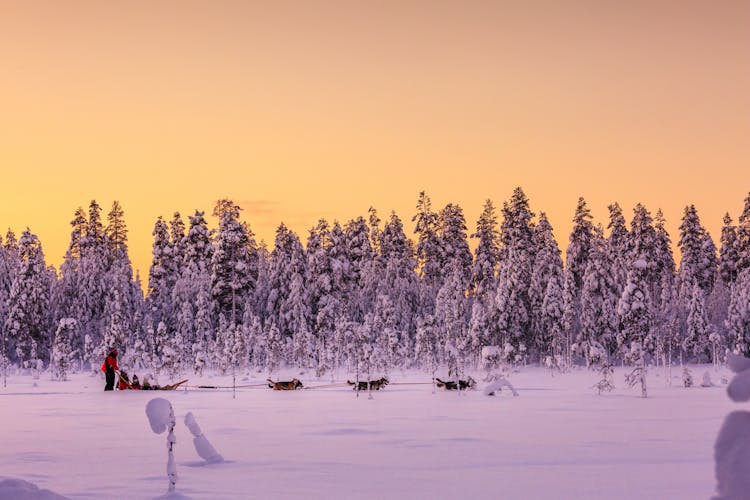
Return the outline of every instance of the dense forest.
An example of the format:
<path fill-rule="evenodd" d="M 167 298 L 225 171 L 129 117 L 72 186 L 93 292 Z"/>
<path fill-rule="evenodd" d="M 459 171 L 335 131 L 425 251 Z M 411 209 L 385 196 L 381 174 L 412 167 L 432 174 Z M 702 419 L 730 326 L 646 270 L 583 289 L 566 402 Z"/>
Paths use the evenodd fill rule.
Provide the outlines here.
<path fill-rule="evenodd" d="M 476 368 L 487 345 L 505 367 L 533 362 L 561 370 L 575 364 L 601 368 L 620 361 L 642 367 L 650 363 L 721 362 L 729 351 L 747 353 L 750 334 L 750 193 L 736 223 L 726 214 L 718 248 L 691 204 L 684 209 L 677 242 L 681 256 L 677 266 L 663 216 L 638 203 L 628 224 L 619 204 L 610 205 L 607 225 L 595 224 L 584 199 L 578 199 L 564 260 L 545 213 L 534 214 L 522 189 L 517 188 L 499 211 L 488 199 L 471 235 L 460 206 L 453 204 L 434 210 L 426 193 L 420 193 L 416 207 L 413 241 L 405 234 L 402 220 L 393 212 L 383 222 L 375 210 L 343 224 L 322 219 L 310 229 L 305 243 L 283 224 L 278 227 L 272 251 L 257 242 L 238 205 L 224 198 L 212 209 L 219 228 L 210 231 L 204 212 L 197 211 L 185 221 L 178 212 L 169 220 L 158 217 L 153 230 L 153 256 L 146 294 L 130 263 L 123 208 L 115 201 L 105 220 L 96 201 L 74 212 L 69 248 L 59 269 L 46 265 L 40 239 L 27 229 L 18 237 L 10 230 L 0 244 L 0 325 L 2 329 L 2 373 L 47 369 L 62 379 L 70 370 L 97 369 L 108 349 L 119 349 L 121 366 L 167 373 L 262 369 L 272 373 L 285 366 L 309 370 L 320 376 L 340 368 L 363 373 L 414 367 L 448 367 L 455 373 Z M 478 240 L 473 255 L 468 238 Z"/>

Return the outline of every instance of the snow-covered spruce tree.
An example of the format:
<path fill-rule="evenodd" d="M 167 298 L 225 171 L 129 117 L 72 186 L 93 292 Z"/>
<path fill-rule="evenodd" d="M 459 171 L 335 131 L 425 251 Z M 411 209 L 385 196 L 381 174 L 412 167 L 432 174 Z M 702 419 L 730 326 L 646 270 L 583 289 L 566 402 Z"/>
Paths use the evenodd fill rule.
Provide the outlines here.
<path fill-rule="evenodd" d="M 737 272 L 739 273 L 748 268 L 750 268 L 750 193 L 745 197 L 743 210 L 738 219 L 737 234 L 737 251 L 738 255 Z"/>
<path fill-rule="evenodd" d="M 373 275 L 372 265 L 375 255 L 370 243 L 369 228 L 366 222 L 361 216 L 346 223 L 345 228 L 346 253 L 350 268 L 351 287 L 349 293 L 348 315 L 353 321 L 362 322 L 365 314 L 374 310 L 375 288 L 369 280 Z"/>
<path fill-rule="evenodd" d="M 468 310 L 464 277 L 464 271 L 460 262 L 454 261 L 452 268 L 437 295 L 435 310 L 435 329 L 441 344 L 441 349 L 448 368 L 449 375 L 458 379 L 465 370 L 466 355 L 469 344 L 467 317 Z"/>
<path fill-rule="evenodd" d="M 680 238 L 678 243 L 681 253 L 681 257 L 678 275 L 682 295 L 687 302 L 692 293 L 693 286 L 696 282 L 704 294 L 708 294 L 713 286 L 717 265 L 714 245 L 705 229 L 701 224 L 695 205 L 685 207 L 680 230 Z"/>
<path fill-rule="evenodd" d="M 171 334 L 174 325 L 171 324 L 172 312 L 172 291 L 176 278 L 172 255 L 173 247 L 169 237 L 168 225 L 160 215 L 156 222 L 152 234 L 154 238 L 152 250 L 152 261 L 149 272 L 147 302 L 153 322 L 157 331 L 159 323 L 164 323 L 164 328 Z"/>
<path fill-rule="evenodd" d="M 435 325 L 435 319 L 431 314 L 423 317 L 418 317 L 415 344 L 415 356 L 417 361 L 420 366 L 431 374 L 431 378 L 433 382 L 440 362 L 440 348 L 438 342 L 438 337 Z"/>
<path fill-rule="evenodd" d="M 395 367 L 401 367 L 407 365 L 413 358 L 413 351 L 416 332 L 416 318 L 419 306 L 419 280 L 415 270 L 416 264 L 411 243 L 404 234 L 402 222 L 395 213 L 392 213 L 381 234 L 381 262 L 380 269 L 384 268 L 384 273 L 377 282 L 377 294 L 387 296 L 392 307 L 393 317 L 393 332 L 398 336 L 398 340 L 391 338 L 391 343 L 396 342 L 396 349 L 399 353 L 393 352 Z"/>
<path fill-rule="evenodd" d="M 306 248 L 306 285 L 309 302 L 309 314 L 312 334 L 315 344 L 311 353 L 316 369 L 316 374 L 319 378 L 326 371 L 331 369 L 324 361 L 325 346 L 334 337 L 335 321 L 338 311 L 333 311 L 331 307 L 335 301 L 332 295 L 333 283 L 332 261 L 329 252 L 331 246 L 330 229 L 328 222 L 324 219 L 320 219 L 316 225 L 310 230 Z"/>
<path fill-rule="evenodd" d="M 416 256 L 420 277 L 431 287 L 439 287 L 442 275 L 441 262 L 441 244 L 439 234 L 439 215 L 432 210 L 431 201 L 428 195 L 422 190 L 416 207 L 417 213 L 411 218 L 415 225 L 414 233 L 417 234 Z"/>
<path fill-rule="evenodd" d="M 108 260 L 105 230 L 101 218 L 101 209 L 96 201 L 92 200 L 89 205 L 88 216 L 85 229 L 85 234 L 80 241 L 80 257 L 78 291 L 78 301 L 81 313 L 79 320 L 79 329 L 82 336 L 89 335 L 97 349 L 96 362 L 91 368 L 99 369 L 98 360 L 106 354 L 101 350 L 104 333 L 107 325 L 104 310 L 109 285 L 107 278 Z"/>
<path fill-rule="evenodd" d="M 255 368 L 260 369 L 264 366 L 266 346 L 265 343 L 266 339 L 264 334 L 260 317 L 255 314 L 251 305 L 246 305 L 242 325 L 244 340 L 246 349 L 244 362 L 250 368 Z"/>
<path fill-rule="evenodd" d="M 140 289 L 134 294 L 133 271 L 128 254 L 127 239 L 128 230 L 124 221 L 124 213 L 119 203 L 115 201 L 108 215 L 108 223 L 105 229 L 106 255 L 108 264 L 105 276 L 108 284 L 104 307 L 104 314 L 105 340 L 102 345 L 104 349 L 116 346 L 120 348 L 121 353 L 126 357 L 127 337 L 133 330 L 133 320 L 136 311 L 140 306 L 139 302 L 141 298 Z"/>
<path fill-rule="evenodd" d="M 60 277 L 53 293 L 54 310 L 54 318 L 56 322 L 67 317 L 79 319 L 83 317 L 82 303 L 80 299 L 81 291 L 80 283 L 81 247 L 81 242 L 85 234 L 87 222 L 85 212 L 81 206 L 75 212 L 73 219 L 70 223 L 72 227 L 69 245 L 60 268 Z M 83 350 L 83 337 L 77 334 L 71 341 L 73 348 Z"/>
<path fill-rule="evenodd" d="M 471 289 L 475 297 L 485 297 L 495 290 L 495 280 L 500 254 L 500 234 L 498 230 L 498 224 L 494 206 L 491 200 L 486 199 L 483 210 L 477 222 L 476 231 L 470 237 L 478 239 L 472 270 Z"/>
<path fill-rule="evenodd" d="M 265 367 L 269 377 L 278 372 L 283 360 L 283 356 L 284 342 L 280 331 L 274 322 L 267 322 L 265 328 L 265 333 L 266 339 L 265 343 L 266 347 L 265 358 Z"/>
<path fill-rule="evenodd" d="M 548 341 L 546 349 L 548 353 L 545 364 L 551 368 L 560 370 L 563 366 L 563 352 L 565 345 L 565 330 L 563 321 L 565 305 L 563 287 L 561 283 L 562 276 L 552 275 L 549 280 L 542 304 L 542 312 L 541 323 L 546 333 L 546 337 Z"/>
<path fill-rule="evenodd" d="M 100 366 L 96 364 L 100 359 L 99 351 L 100 345 L 88 334 L 84 336 L 83 343 L 83 362 L 89 366 L 89 370 L 95 375 L 98 371 Z"/>
<path fill-rule="evenodd" d="M 619 204 L 616 202 L 608 206 L 609 214 L 609 222 L 607 226 L 609 233 L 607 240 L 607 248 L 612 270 L 611 272 L 617 286 L 618 294 L 621 294 L 627 279 L 627 271 L 631 262 L 630 239 L 623 212 Z"/>
<path fill-rule="evenodd" d="M 377 211 L 374 207 L 370 206 L 368 210 L 368 221 L 371 247 L 375 255 L 381 255 L 381 250 L 380 246 L 381 242 L 381 236 L 382 232 L 380 226 L 381 222 L 382 222 L 377 213 Z"/>
<path fill-rule="evenodd" d="M 14 356 L 18 363 L 30 362 L 39 358 L 49 360 L 49 347 L 51 343 L 49 308 L 50 284 L 40 241 L 28 228 L 23 232 L 18 244 L 20 265 L 14 279 L 8 299 L 8 315 L 4 327 L 7 334 L 9 346 L 6 350 L 12 362 Z M 38 346 L 38 351 L 32 355 L 32 346 Z"/>
<path fill-rule="evenodd" d="M 686 335 L 683 341 L 683 348 L 685 352 L 696 357 L 701 362 L 705 362 L 708 352 L 710 331 L 706 313 L 705 302 L 705 297 L 703 291 L 697 283 L 694 283 L 692 292 L 689 299 L 687 319 L 687 326 Z"/>
<path fill-rule="evenodd" d="M 155 361 L 154 374 L 155 376 L 162 371 L 166 371 L 170 378 L 174 378 L 180 371 L 180 365 L 178 340 L 173 333 L 171 335 L 165 323 L 161 320 L 157 326 L 154 339 L 154 349 Z"/>
<path fill-rule="evenodd" d="M 276 230 L 274 248 L 271 254 L 269 285 L 266 310 L 267 316 L 266 322 L 273 322 L 281 332 L 283 338 L 290 337 L 293 332 L 291 326 L 286 323 L 289 293 L 295 274 L 301 276 L 305 274 L 305 263 L 304 252 L 298 237 L 282 223 Z"/>
<path fill-rule="evenodd" d="M 732 286 L 726 322 L 727 338 L 727 344 L 732 352 L 746 356 L 750 355 L 750 268 L 747 268 L 740 272 L 736 281 Z"/>
<path fill-rule="evenodd" d="M 345 349 L 350 360 L 349 364 L 354 367 L 355 379 L 357 383 L 361 380 L 372 380 L 372 370 L 381 362 L 382 356 L 376 341 L 376 333 L 374 327 L 374 318 L 372 313 L 366 313 L 364 321 L 351 331 L 351 336 Z"/>
<path fill-rule="evenodd" d="M 628 274 L 627 284 L 619 301 L 617 311 L 620 317 L 622 328 L 617 338 L 618 344 L 626 348 L 625 361 L 634 366 L 634 370 L 626 377 L 626 383 L 631 386 L 640 384 L 642 397 L 647 398 L 646 371 L 645 357 L 652 347 L 651 328 L 651 309 L 647 278 L 648 266 L 646 260 L 638 258 L 634 263 Z"/>
<path fill-rule="evenodd" d="M 402 335 L 398 330 L 396 319 L 395 309 L 392 302 L 387 294 L 379 293 L 376 300 L 375 309 L 373 313 L 373 319 L 377 348 L 380 355 L 379 363 L 374 366 L 379 367 L 387 376 L 389 368 L 403 366 L 402 357 L 402 353 L 399 348 L 399 342 Z"/>
<path fill-rule="evenodd" d="M 282 306 L 282 313 L 283 323 L 289 330 L 293 344 L 292 358 L 296 366 L 303 368 L 315 367 L 316 361 L 313 357 L 315 353 L 316 344 L 314 335 L 310 328 L 310 315 L 307 292 L 304 282 L 303 274 L 295 273 L 292 278 L 288 297 Z"/>
<path fill-rule="evenodd" d="M 258 274 L 258 255 L 253 233 L 248 226 L 239 220 L 241 208 L 229 199 L 223 199 L 218 201 L 214 209 L 214 215 L 219 218 L 219 229 L 214 243 L 211 270 L 212 309 L 216 317 L 224 315 L 229 324 L 237 325 L 243 316 L 243 309 L 248 297 L 253 295 Z"/>
<path fill-rule="evenodd" d="M 74 352 L 71 345 L 72 338 L 74 338 L 77 325 L 77 321 L 73 318 L 62 318 L 59 322 L 53 343 L 51 364 L 53 367 L 53 375 L 55 379 L 63 381 L 67 380 L 67 375 L 71 372 L 73 363 Z"/>
<path fill-rule="evenodd" d="M 565 356 L 568 365 L 572 360 L 572 340 L 580 329 L 580 294 L 583 284 L 583 278 L 588 262 L 593 236 L 592 217 L 584 199 L 580 196 L 573 219 L 573 227 L 569 239 L 569 244 L 566 251 L 564 283 L 563 287 L 565 308 L 563 322 L 566 333 Z"/>
<path fill-rule="evenodd" d="M 724 224 L 722 228 L 720 243 L 721 242 L 718 273 L 721 280 L 729 287 L 736 281 L 738 275 L 739 259 L 737 231 L 737 227 L 732 224 L 732 220 L 728 212 L 723 219 Z"/>
<path fill-rule="evenodd" d="M 577 348 L 586 361 L 586 367 L 597 368 L 609 363 L 609 356 L 615 352 L 617 341 L 616 336 L 619 329 L 619 317 L 617 313 L 617 305 L 620 297 L 617 284 L 610 261 L 606 242 L 603 236 L 601 226 L 594 230 L 594 236 L 581 291 L 581 330 L 576 340 Z"/>
<path fill-rule="evenodd" d="M 654 225 L 655 233 L 654 237 L 655 265 L 653 269 L 651 291 L 653 317 L 652 330 L 656 339 L 656 349 L 657 363 L 660 358 L 665 367 L 668 383 L 671 383 L 671 368 L 672 354 L 680 349 L 678 317 L 679 304 L 675 286 L 675 263 L 672 250 L 671 238 L 665 227 L 665 220 L 662 212 L 659 208 L 654 219 Z"/>
<path fill-rule="evenodd" d="M 492 320 L 495 310 L 494 303 L 496 288 L 496 274 L 500 258 L 500 235 L 494 206 L 491 200 L 486 199 L 482 213 L 477 221 L 476 232 L 470 236 L 479 240 L 475 253 L 472 274 L 470 291 L 472 298 L 469 325 L 470 349 L 470 356 L 476 363 L 482 347 L 498 341 L 499 333 L 495 327 L 496 322 Z"/>
<path fill-rule="evenodd" d="M 531 316 L 530 335 L 533 347 L 539 354 L 540 361 L 547 356 L 552 356 L 556 363 L 560 361 L 557 357 L 561 351 L 552 348 L 552 344 L 556 341 L 556 348 L 561 347 L 558 328 L 561 317 L 557 317 L 558 308 L 562 313 L 562 291 L 563 269 L 560 250 L 554 238 L 552 227 L 548 221 L 545 212 L 540 212 L 539 221 L 534 230 L 533 240 L 535 248 L 535 254 L 529 290 L 529 300 Z M 551 291 L 550 302 L 551 309 L 547 310 L 544 304 L 549 290 Z M 549 288 L 551 281 L 556 281 L 552 289 Z"/>
<path fill-rule="evenodd" d="M 174 280 L 178 279 L 180 267 L 184 264 L 185 256 L 185 248 L 187 243 L 185 229 L 185 224 L 179 212 L 174 212 L 173 217 L 169 224 L 170 240 L 172 244 L 172 258 L 173 262 L 172 266 L 177 272 Z"/>
<path fill-rule="evenodd" d="M 468 289 L 472 273 L 472 257 L 467 239 L 467 228 L 463 211 L 459 205 L 450 203 L 443 208 L 439 215 L 439 232 L 441 247 L 441 268 L 443 272 L 443 279 L 446 279 L 449 266 L 454 265 L 458 265 L 462 272 L 462 277 L 466 288 Z"/>
<path fill-rule="evenodd" d="M 509 202 L 505 203 L 503 210 L 504 217 L 501 236 L 504 246 L 504 256 L 499 268 L 497 293 L 495 302 L 500 342 L 504 347 L 506 353 L 512 352 L 512 358 L 506 361 L 519 362 L 525 358 L 528 348 L 532 346 L 532 339 L 530 334 L 531 308 L 529 297 L 529 290 L 531 286 L 532 268 L 535 258 L 534 232 L 531 220 L 534 214 L 530 211 L 528 200 L 520 187 L 516 188 Z"/>

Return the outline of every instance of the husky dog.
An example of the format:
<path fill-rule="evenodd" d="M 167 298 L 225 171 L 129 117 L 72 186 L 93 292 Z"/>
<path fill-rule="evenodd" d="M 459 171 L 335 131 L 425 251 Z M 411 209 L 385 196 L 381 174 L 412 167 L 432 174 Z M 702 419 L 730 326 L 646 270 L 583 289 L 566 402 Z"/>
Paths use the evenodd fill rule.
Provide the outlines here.
<path fill-rule="evenodd" d="M 453 381 L 442 381 L 441 379 L 437 378 L 434 379 L 436 383 L 437 387 L 443 388 L 446 390 L 455 390 L 457 389 L 462 390 L 471 389 L 475 387 L 476 383 L 474 379 L 470 376 L 465 380 L 459 380 L 458 384 Z"/>
<path fill-rule="evenodd" d="M 347 384 L 354 386 L 352 390 L 357 390 L 362 391 L 370 389 L 375 390 L 379 390 L 385 387 L 389 382 L 388 378 L 384 377 L 376 380 L 354 382 L 347 380 Z"/>
<path fill-rule="evenodd" d="M 284 381 L 274 382 L 270 379 L 266 379 L 269 382 L 268 387 L 274 390 L 295 390 L 303 387 L 303 385 L 298 379 L 294 378 L 290 381 Z"/>

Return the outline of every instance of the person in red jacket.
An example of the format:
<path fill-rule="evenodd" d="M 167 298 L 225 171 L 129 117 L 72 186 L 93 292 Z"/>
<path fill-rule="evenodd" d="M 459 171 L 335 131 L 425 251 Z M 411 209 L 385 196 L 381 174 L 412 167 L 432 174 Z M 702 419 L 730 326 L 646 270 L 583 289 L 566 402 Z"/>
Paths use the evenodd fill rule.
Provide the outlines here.
<path fill-rule="evenodd" d="M 102 371 L 104 371 L 106 380 L 105 391 L 109 391 L 114 390 L 115 376 L 115 371 L 119 371 L 119 368 L 117 364 L 117 355 L 118 353 L 116 349 L 112 349 L 109 353 L 104 362 L 102 366 Z"/>

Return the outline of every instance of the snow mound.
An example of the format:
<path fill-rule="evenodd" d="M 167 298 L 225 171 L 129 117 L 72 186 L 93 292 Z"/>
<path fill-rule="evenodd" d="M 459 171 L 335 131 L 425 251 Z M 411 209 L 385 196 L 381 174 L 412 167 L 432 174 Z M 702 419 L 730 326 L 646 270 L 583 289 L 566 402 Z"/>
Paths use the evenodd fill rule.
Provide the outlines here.
<path fill-rule="evenodd" d="M 223 457 L 221 456 L 203 434 L 192 412 L 189 412 L 185 417 L 184 422 L 194 437 L 193 441 L 197 454 L 208 463 L 220 463 L 224 461 Z"/>
<path fill-rule="evenodd" d="M 733 378 L 727 388 L 728 395 L 732 401 L 739 402 L 744 402 L 750 400 L 750 369 L 739 373 Z"/>
<path fill-rule="evenodd" d="M 152 429 L 154 433 L 160 434 L 164 432 L 169 424 L 173 421 L 173 414 L 171 405 L 169 401 L 163 398 L 154 398 L 147 403 L 146 412 Z"/>
<path fill-rule="evenodd" d="M 729 367 L 731 371 L 735 373 L 739 373 L 750 369 L 750 358 L 749 358 L 731 353 L 729 353 L 727 358 L 727 362 Z"/>
<path fill-rule="evenodd" d="M 0 479 L 0 500 L 67 500 L 67 497 L 62 496 L 46 489 L 41 489 L 34 484 L 21 479 L 10 478 Z"/>
<path fill-rule="evenodd" d="M 718 496 L 714 497 L 714 500 L 735 500 L 746 499 L 750 490 L 750 476 L 747 472 L 750 468 L 750 411 L 736 411 L 729 414 L 725 419 L 716 441 L 714 452 L 716 464 L 715 469 Z"/>

